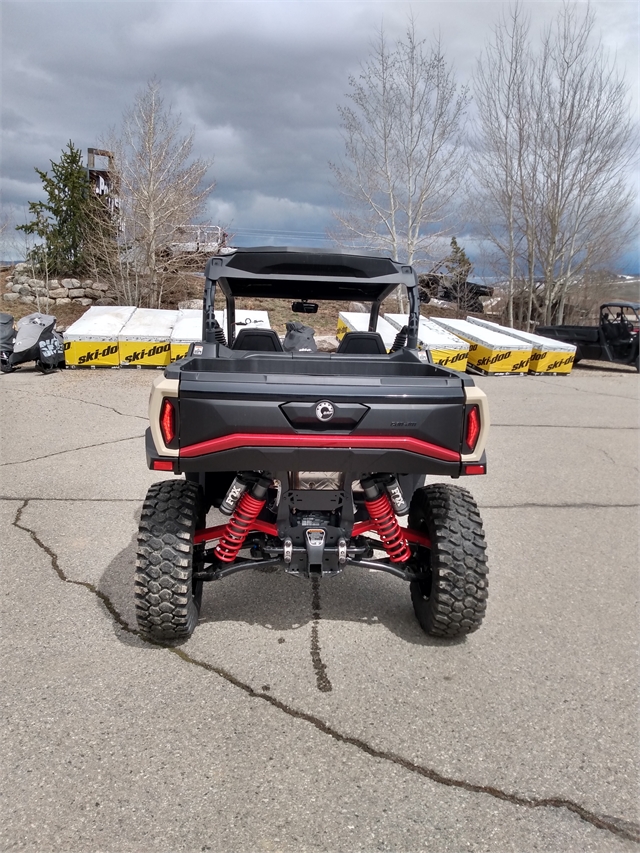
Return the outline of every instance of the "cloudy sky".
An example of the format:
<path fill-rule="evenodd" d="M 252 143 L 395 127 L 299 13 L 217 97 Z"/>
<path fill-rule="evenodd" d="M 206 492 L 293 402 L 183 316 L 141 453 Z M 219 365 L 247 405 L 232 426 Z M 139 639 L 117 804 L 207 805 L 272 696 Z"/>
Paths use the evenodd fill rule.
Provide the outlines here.
<path fill-rule="evenodd" d="M 48 170 L 50 158 L 56 160 L 69 139 L 80 149 L 97 146 L 146 82 L 154 76 L 161 81 L 164 98 L 182 118 L 185 130 L 195 128 L 195 154 L 214 160 L 210 175 L 216 181 L 207 216 L 228 226 L 237 244 L 322 245 L 340 199 L 327 164 L 340 160 L 343 150 L 337 106 L 346 102 L 349 75 L 357 73 L 381 24 L 390 38 L 401 37 L 412 12 L 420 35 L 429 38 L 439 32 L 448 59 L 454 63 L 460 83 L 468 82 L 480 49 L 505 5 L 499 0 L 465 0 L 394 2 L 387 0 L 175 0 L 142 2 L 90 0 L 35 2 L 2 0 L 2 126 L 1 173 L 2 203 L 11 216 L 25 222 L 27 202 L 41 198 L 41 186 L 33 166 Z M 598 31 L 628 80 L 638 120 L 639 0 L 594 0 Z M 524 3 L 533 21 L 532 37 L 556 15 L 558 0 Z M 639 270 L 637 248 L 631 247 L 625 263 L 628 272 Z M 473 233 L 460 234 L 473 255 Z"/>

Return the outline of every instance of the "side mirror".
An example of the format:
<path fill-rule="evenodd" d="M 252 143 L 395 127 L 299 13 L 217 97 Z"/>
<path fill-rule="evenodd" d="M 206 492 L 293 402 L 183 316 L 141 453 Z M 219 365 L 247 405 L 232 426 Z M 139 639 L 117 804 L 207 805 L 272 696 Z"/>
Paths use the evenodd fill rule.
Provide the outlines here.
<path fill-rule="evenodd" d="M 313 314 L 317 313 L 319 307 L 317 303 L 303 301 L 297 302 L 292 302 L 291 310 L 295 313 Z"/>

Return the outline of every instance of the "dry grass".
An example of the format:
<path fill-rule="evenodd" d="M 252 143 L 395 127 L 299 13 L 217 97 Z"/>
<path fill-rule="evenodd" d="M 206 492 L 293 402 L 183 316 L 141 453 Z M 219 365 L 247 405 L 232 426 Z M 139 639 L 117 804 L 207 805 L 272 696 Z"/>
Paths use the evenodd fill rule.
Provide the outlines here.
<path fill-rule="evenodd" d="M 318 313 L 307 315 L 292 313 L 290 301 L 274 299 L 249 299 L 241 298 L 236 301 L 236 310 L 264 310 L 268 312 L 271 327 L 279 334 L 285 334 L 287 321 L 298 321 L 310 326 L 315 330 L 316 335 L 335 335 L 337 328 L 338 316 L 340 312 L 349 310 L 349 303 L 337 301 L 318 301 Z M 453 309 L 432 306 L 428 304 L 422 304 L 421 309 L 422 316 L 465 317 L 471 312 L 459 312 Z M 398 313 L 396 296 L 391 295 L 381 306 L 380 317 L 387 313 Z M 217 294 L 216 301 L 216 308 L 224 309 L 224 298 L 221 294 Z M 370 306 L 366 304 L 366 313 L 368 314 Z"/>
<path fill-rule="evenodd" d="M 77 303 L 72 303 L 58 306 L 51 304 L 47 310 L 46 302 L 42 301 L 39 309 L 36 303 L 25 303 L 18 301 L 8 301 L 4 300 L 6 278 L 12 273 L 12 268 L 5 268 L 0 271 L 0 286 L 1 290 L 0 305 L 0 311 L 11 315 L 16 320 L 35 312 L 48 313 L 56 317 L 57 321 L 56 327 L 60 330 L 65 329 L 85 313 L 87 308 Z"/>

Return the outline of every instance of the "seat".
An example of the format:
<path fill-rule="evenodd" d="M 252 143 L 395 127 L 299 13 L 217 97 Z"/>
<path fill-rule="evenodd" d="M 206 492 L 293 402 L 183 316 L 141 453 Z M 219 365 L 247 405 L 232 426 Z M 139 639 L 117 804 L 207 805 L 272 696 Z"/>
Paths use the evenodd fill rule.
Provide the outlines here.
<path fill-rule="evenodd" d="M 239 332 L 233 343 L 232 349 L 235 350 L 267 352 L 283 352 L 282 346 L 278 336 L 274 330 L 268 329 L 255 329 L 243 328 Z"/>
<path fill-rule="evenodd" d="M 367 332 L 351 331 L 346 332 L 339 345 L 337 351 L 338 354 L 385 354 L 387 352 L 380 334 L 376 332 Z"/>

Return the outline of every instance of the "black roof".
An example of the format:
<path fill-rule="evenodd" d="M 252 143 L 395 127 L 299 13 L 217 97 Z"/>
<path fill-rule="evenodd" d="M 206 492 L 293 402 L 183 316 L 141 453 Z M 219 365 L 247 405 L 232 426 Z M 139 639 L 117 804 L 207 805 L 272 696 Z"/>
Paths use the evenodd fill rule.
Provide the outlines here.
<path fill-rule="evenodd" d="M 314 300 L 373 301 L 382 300 L 400 284 L 416 288 L 417 279 L 411 266 L 399 263 L 389 258 L 369 254 L 335 251 L 313 248 L 280 247 L 237 248 L 233 253 L 213 257 L 207 262 L 205 274 L 207 279 L 218 282 L 224 295 Z"/>
<path fill-rule="evenodd" d="M 618 301 L 609 301 L 602 303 L 601 307 L 630 307 L 636 310 L 636 311 L 640 311 L 640 302 L 636 302 L 625 300 L 620 300 Z"/>

